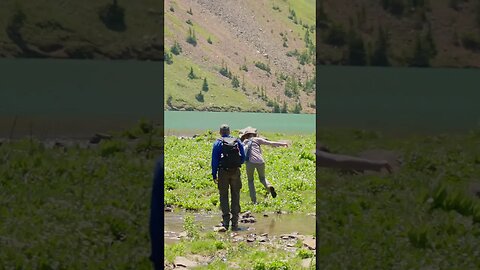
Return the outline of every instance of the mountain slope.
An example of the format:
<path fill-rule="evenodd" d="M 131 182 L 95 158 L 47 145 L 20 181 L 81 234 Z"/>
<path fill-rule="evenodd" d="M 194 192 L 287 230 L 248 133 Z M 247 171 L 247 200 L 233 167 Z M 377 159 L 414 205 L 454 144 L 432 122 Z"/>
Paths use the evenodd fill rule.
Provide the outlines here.
<path fill-rule="evenodd" d="M 348 65 L 403 66 L 430 67 L 480 67 L 480 0 L 343 0 L 322 0 L 317 9 L 317 25 L 321 39 L 317 47 L 318 64 Z M 386 49 L 378 50 L 380 44 L 379 31 L 380 27 L 386 38 Z M 387 63 L 381 59 L 381 55 L 386 55 Z M 374 57 L 376 51 L 378 58 Z"/>
<path fill-rule="evenodd" d="M 109 0 L 102 1 L 88 0 L 81 1 L 61 0 L 54 1 L 48 0 L 31 1 L 27 0 L 0 0 L 0 57 L 51 58 L 98 59 L 125 59 L 162 60 L 163 44 L 161 33 L 161 25 L 163 24 L 162 3 L 157 0 L 139 0 L 133 1 L 119 0 L 115 1 Z"/>
<path fill-rule="evenodd" d="M 165 107 L 170 110 L 261 111 L 270 112 L 276 109 L 281 111 L 285 103 L 289 112 L 298 112 L 315 113 L 314 57 L 315 47 L 315 4 L 314 0 L 300 1 L 265 1 L 178 0 L 165 2 L 165 44 L 167 56 L 173 61 L 165 64 Z M 172 53 L 171 47 L 177 42 L 182 49 L 178 55 Z M 190 33 L 195 33 L 196 42 L 195 46 L 186 41 Z M 303 60 L 291 53 L 296 49 L 299 53 L 305 52 Z M 199 79 L 187 79 L 191 68 Z M 205 77 L 209 85 L 208 91 L 201 91 Z M 238 80 L 238 87 L 232 86 L 235 76 Z M 201 92 L 204 100 L 196 98 Z M 221 74 L 222 67 L 228 72 Z M 296 16 L 291 15 L 293 9 Z M 308 36 L 306 42 L 305 38 L 306 32 Z"/>

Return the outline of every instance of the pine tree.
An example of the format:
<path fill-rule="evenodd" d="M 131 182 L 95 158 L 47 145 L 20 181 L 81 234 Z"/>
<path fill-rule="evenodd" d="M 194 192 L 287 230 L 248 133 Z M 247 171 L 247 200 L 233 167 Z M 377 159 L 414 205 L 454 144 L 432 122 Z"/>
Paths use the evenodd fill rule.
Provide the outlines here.
<path fill-rule="evenodd" d="M 294 108 L 293 112 L 296 114 L 297 114 L 301 113 L 302 109 L 302 107 L 300 103 L 300 101 L 298 101 Z"/>
<path fill-rule="evenodd" d="M 195 96 L 197 100 L 197 101 L 202 102 L 204 102 L 204 94 L 203 96 L 202 91 L 201 91 Z"/>
<path fill-rule="evenodd" d="M 280 113 L 280 107 L 277 101 L 274 101 L 273 112 L 276 113 Z"/>
<path fill-rule="evenodd" d="M 195 30 L 192 30 L 192 28 L 189 28 L 189 34 L 186 41 L 190 44 L 194 46 L 196 46 L 197 45 L 197 41 L 196 37 Z"/>
<path fill-rule="evenodd" d="M 416 42 L 413 56 L 410 62 L 410 66 L 417 67 L 429 67 L 430 65 L 429 61 L 430 57 L 429 49 L 428 48 L 427 49 L 425 44 L 420 37 L 421 36 L 417 36 L 417 38 Z"/>
<path fill-rule="evenodd" d="M 386 31 L 381 27 L 379 27 L 377 39 L 375 43 L 375 46 L 373 54 L 371 60 L 371 65 L 378 66 L 390 66 L 390 64 L 387 54 L 388 56 L 388 46 L 389 48 L 388 39 L 388 35 Z"/>
<path fill-rule="evenodd" d="M 173 58 L 172 54 L 165 52 L 164 53 L 164 59 L 168 65 L 174 64 L 173 63 Z"/>
<path fill-rule="evenodd" d="M 196 76 L 193 71 L 193 70 L 192 66 L 191 69 L 188 75 L 188 78 L 191 79 L 195 79 L 196 77 Z"/>
<path fill-rule="evenodd" d="M 238 76 L 233 76 L 232 80 L 231 84 L 232 83 L 233 88 L 238 88 L 240 85 L 240 83 L 237 77 Z"/>
<path fill-rule="evenodd" d="M 179 55 L 182 51 L 182 49 L 180 45 L 176 40 L 170 50 L 174 55 Z"/>
<path fill-rule="evenodd" d="M 281 112 L 282 113 L 287 113 L 288 111 L 288 107 L 286 102 L 284 99 L 283 106 Z"/>
<path fill-rule="evenodd" d="M 209 89 L 208 83 L 206 77 L 205 77 L 203 82 L 202 89 L 203 91 L 207 92 Z"/>
<path fill-rule="evenodd" d="M 432 31 L 430 23 L 428 26 L 428 30 L 426 35 L 425 40 L 429 48 L 429 53 L 431 57 L 433 57 L 437 55 L 437 50 L 435 44 L 435 40 L 434 42 Z"/>
<path fill-rule="evenodd" d="M 363 40 L 361 36 L 356 34 L 353 29 L 351 29 L 349 34 L 348 51 L 348 64 L 358 66 L 362 66 L 366 65 L 367 60 L 366 59 L 366 52 Z"/>

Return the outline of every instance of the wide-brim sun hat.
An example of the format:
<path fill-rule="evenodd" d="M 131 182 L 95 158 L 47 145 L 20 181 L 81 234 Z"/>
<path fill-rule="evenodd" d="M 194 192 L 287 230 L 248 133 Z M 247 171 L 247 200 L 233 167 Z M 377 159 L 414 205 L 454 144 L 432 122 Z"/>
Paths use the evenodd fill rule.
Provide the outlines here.
<path fill-rule="evenodd" d="M 243 129 L 241 129 L 239 134 L 242 140 L 246 135 L 251 134 L 257 134 L 257 129 L 250 126 L 247 127 Z"/>

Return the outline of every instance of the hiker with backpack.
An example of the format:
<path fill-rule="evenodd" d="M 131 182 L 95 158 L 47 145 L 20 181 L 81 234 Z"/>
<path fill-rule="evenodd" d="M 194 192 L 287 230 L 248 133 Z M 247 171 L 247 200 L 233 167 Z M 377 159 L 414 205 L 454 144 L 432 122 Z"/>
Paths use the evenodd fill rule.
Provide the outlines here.
<path fill-rule="evenodd" d="M 244 147 L 239 139 L 230 136 L 230 129 L 228 125 L 224 124 L 220 128 L 220 133 L 221 137 L 215 141 L 212 151 L 212 163 L 211 161 L 213 181 L 218 185 L 220 200 L 220 205 L 222 213 L 222 225 L 227 231 L 231 220 L 232 230 L 237 230 L 240 210 L 240 190 L 242 186 L 240 168 L 244 161 L 245 157 Z M 231 193 L 231 207 L 229 207 L 229 188 Z"/>
<path fill-rule="evenodd" d="M 267 145 L 275 147 L 288 147 L 288 143 L 280 142 L 270 141 L 266 139 L 258 137 L 257 129 L 250 127 L 241 130 L 241 140 L 245 146 L 246 156 L 246 170 L 250 196 L 253 204 L 257 203 L 256 197 L 256 193 L 254 181 L 254 174 L 255 170 L 257 171 L 260 181 L 263 185 L 271 194 L 274 199 L 277 195 L 275 189 L 268 181 L 265 176 L 265 161 L 263 157 L 262 152 L 261 145 Z"/>

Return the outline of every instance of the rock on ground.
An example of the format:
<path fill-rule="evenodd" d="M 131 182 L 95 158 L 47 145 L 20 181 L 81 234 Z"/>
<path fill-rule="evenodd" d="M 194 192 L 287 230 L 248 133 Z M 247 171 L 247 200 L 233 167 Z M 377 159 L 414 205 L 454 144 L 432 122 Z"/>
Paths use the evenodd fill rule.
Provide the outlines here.
<path fill-rule="evenodd" d="M 185 257 L 180 256 L 176 258 L 174 262 L 175 267 L 184 267 L 189 268 L 198 266 L 198 263 L 189 259 L 188 259 Z"/>
<path fill-rule="evenodd" d="M 310 249 L 313 250 L 317 249 L 316 248 L 316 242 L 315 238 L 311 237 L 306 237 L 303 241 L 304 246 L 305 246 Z"/>

